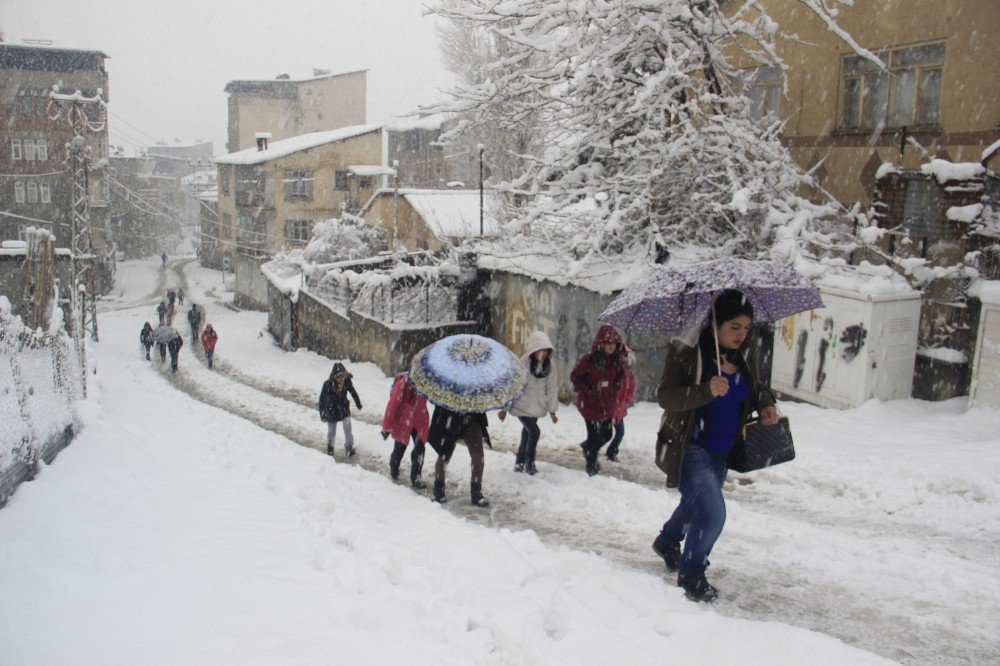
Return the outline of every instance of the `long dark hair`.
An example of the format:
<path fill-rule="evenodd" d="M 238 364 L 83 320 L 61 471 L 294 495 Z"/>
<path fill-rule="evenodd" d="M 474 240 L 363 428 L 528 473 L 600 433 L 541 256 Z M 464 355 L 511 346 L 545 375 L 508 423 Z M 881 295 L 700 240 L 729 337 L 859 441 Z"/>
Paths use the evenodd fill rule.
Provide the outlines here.
<path fill-rule="evenodd" d="M 754 318 L 753 306 L 743 293 L 737 290 L 727 290 L 717 297 L 713 305 L 714 315 L 714 320 L 710 317 L 708 323 L 702 331 L 699 338 L 699 345 L 703 360 L 703 367 L 710 372 L 711 364 L 716 360 L 716 339 L 712 326 L 720 326 L 740 316 L 748 316 L 752 322 Z M 731 350 L 719 348 L 719 355 L 734 363 L 739 355 L 740 351 L 748 345 L 750 338 L 749 334 L 739 349 Z"/>

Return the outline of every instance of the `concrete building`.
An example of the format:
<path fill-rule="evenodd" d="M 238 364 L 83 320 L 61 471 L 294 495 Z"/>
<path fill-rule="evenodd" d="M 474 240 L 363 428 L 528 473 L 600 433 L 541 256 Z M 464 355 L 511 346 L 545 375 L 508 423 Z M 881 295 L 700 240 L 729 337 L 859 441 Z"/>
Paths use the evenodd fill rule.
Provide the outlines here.
<path fill-rule="evenodd" d="M 50 94 L 57 85 L 61 93 L 70 94 L 79 91 L 83 99 L 100 95 L 106 103 L 109 99 L 105 61 L 108 56 L 100 51 L 2 43 L 0 47 L 0 198 L 0 240 L 22 239 L 27 226 L 43 227 L 55 234 L 58 247 L 70 247 L 73 191 L 73 175 L 64 167 L 65 147 L 75 136 L 65 117 L 50 118 Z M 108 183 L 104 171 L 93 169 L 90 175 L 90 215 L 93 249 L 102 263 L 113 248 L 108 232 L 110 223 Z M 95 165 L 108 156 L 108 132 L 103 109 L 97 104 L 81 104 L 93 126 L 83 136 Z"/>
<path fill-rule="evenodd" d="M 327 70 L 314 70 L 312 77 L 292 80 L 287 74 L 270 80 L 233 80 L 226 85 L 225 92 L 229 94 L 228 136 L 227 149 L 230 154 L 255 146 L 256 133 L 268 132 L 275 142 L 302 134 L 332 130 L 348 126 L 363 125 L 366 121 L 366 70 L 333 75 Z"/>
<path fill-rule="evenodd" d="M 889 71 L 882 71 L 852 50 L 815 15 L 796 0 L 766 0 L 763 4 L 785 33 L 797 39 L 779 39 L 778 52 L 787 66 L 783 84 L 781 72 L 768 68 L 750 68 L 750 61 L 741 82 L 750 87 L 756 116 L 774 115 L 786 121 L 783 137 L 795 160 L 805 169 L 813 169 L 819 185 L 845 205 L 872 202 L 878 167 L 884 162 L 898 163 L 904 127 L 908 138 L 902 166 L 915 169 L 933 157 L 959 162 L 979 162 L 982 151 L 1000 137 L 1000 86 L 996 86 L 996 62 L 1000 61 L 1000 42 L 993 36 L 1000 23 L 1000 3 L 987 1 L 937 0 L 886 0 L 840 5 L 837 21 L 861 46 L 878 55 Z"/>
<path fill-rule="evenodd" d="M 157 233 L 163 213 L 156 193 L 150 191 L 150 177 L 153 173 L 154 163 L 152 158 L 114 155 L 109 158 L 108 175 L 110 186 L 110 224 L 118 251 L 122 252 L 125 259 L 133 259 L 151 256 L 158 253 Z"/>
<path fill-rule="evenodd" d="M 272 142 L 263 134 L 257 138 L 258 146 L 214 159 L 218 169 L 218 208 L 219 218 L 218 249 L 214 251 L 231 258 L 236 254 L 259 257 L 305 245 L 311 237 L 313 225 L 317 222 L 339 216 L 343 211 L 356 213 L 378 188 L 380 179 L 373 175 L 361 175 L 380 168 L 382 152 L 382 126 L 358 125 L 330 131 L 310 133 Z"/>

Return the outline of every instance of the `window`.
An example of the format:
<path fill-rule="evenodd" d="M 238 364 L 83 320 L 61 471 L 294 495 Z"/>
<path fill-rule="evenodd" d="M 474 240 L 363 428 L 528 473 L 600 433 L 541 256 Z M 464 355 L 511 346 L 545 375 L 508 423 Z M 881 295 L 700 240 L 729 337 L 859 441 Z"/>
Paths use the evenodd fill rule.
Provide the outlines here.
<path fill-rule="evenodd" d="M 28 182 L 27 189 L 27 202 L 33 204 L 39 202 L 39 192 L 38 183 L 34 182 Z"/>
<path fill-rule="evenodd" d="M 34 161 L 36 158 L 36 149 L 34 140 L 30 139 L 25 139 L 23 143 L 24 143 L 24 159 L 27 161 Z"/>
<path fill-rule="evenodd" d="M 19 181 L 15 183 L 15 203 L 25 203 L 25 191 L 24 184 Z"/>
<path fill-rule="evenodd" d="M 295 198 L 299 198 L 312 199 L 313 193 L 313 172 L 302 170 L 285 170 L 284 174 L 285 196 L 285 201 Z"/>
<path fill-rule="evenodd" d="M 359 178 L 359 188 L 366 189 L 371 189 L 374 184 L 374 178 L 370 176 L 363 176 Z"/>
<path fill-rule="evenodd" d="M 869 129 L 918 125 L 933 125 L 939 122 L 942 67 L 946 48 L 942 43 L 887 51 L 879 55 L 889 72 L 880 70 L 868 60 L 859 56 L 846 57 L 843 61 L 843 90 L 841 126 L 847 129 Z"/>
<path fill-rule="evenodd" d="M 285 224 L 285 238 L 288 243 L 306 243 L 311 239 L 312 229 L 312 221 L 304 219 L 295 219 L 293 220 L 287 220 Z"/>
<path fill-rule="evenodd" d="M 219 169 L 218 176 L 220 183 L 220 192 L 223 197 L 228 197 L 230 194 L 230 190 L 231 168 L 227 165 L 221 165 Z"/>
<path fill-rule="evenodd" d="M 335 189 L 337 190 L 344 191 L 349 190 L 348 172 L 339 170 L 335 172 Z"/>
<path fill-rule="evenodd" d="M 36 142 L 36 146 L 37 158 L 40 161 L 48 161 L 47 146 L 47 140 L 41 139 Z"/>
<path fill-rule="evenodd" d="M 758 67 L 737 72 L 734 83 L 750 100 L 751 106 L 750 110 L 752 119 L 759 122 L 779 118 L 780 104 L 780 97 L 782 90 L 782 73 L 779 67 Z"/>
<path fill-rule="evenodd" d="M 51 188 L 49 183 L 41 183 L 40 186 L 40 197 L 41 203 L 51 203 Z"/>
<path fill-rule="evenodd" d="M 20 139 L 11 139 L 11 157 L 12 161 L 17 161 L 22 159 L 22 144 Z"/>

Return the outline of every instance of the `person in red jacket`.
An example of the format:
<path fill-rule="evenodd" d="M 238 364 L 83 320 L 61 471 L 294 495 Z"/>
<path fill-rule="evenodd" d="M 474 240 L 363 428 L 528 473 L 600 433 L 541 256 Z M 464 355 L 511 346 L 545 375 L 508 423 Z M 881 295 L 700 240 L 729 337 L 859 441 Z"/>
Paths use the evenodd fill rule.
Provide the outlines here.
<path fill-rule="evenodd" d="M 629 407 L 634 404 L 637 391 L 637 381 L 635 376 L 636 360 L 635 354 L 626 344 L 622 351 L 625 377 L 617 397 L 614 413 L 614 436 L 607 450 L 606 456 L 609 461 L 614 462 L 618 461 L 619 448 L 625 433 L 624 422 Z"/>
<path fill-rule="evenodd" d="M 400 467 L 408 441 L 412 438 L 414 446 L 410 456 L 411 462 L 410 479 L 413 486 L 420 489 L 426 488 L 426 484 L 422 479 L 422 468 L 424 456 L 425 444 L 428 438 L 429 420 L 426 399 L 415 391 L 408 374 L 404 372 L 396 376 L 382 422 L 382 433 L 384 438 L 393 437 L 394 449 L 390 457 L 390 474 L 394 481 L 398 479 Z"/>
<path fill-rule="evenodd" d="M 213 363 L 214 350 L 218 339 L 218 336 L 213 327 L 212 324 L 207 324 L 201 336 L 201 341 L 209 369 L 212 369 Z"/>
<path fill-rule="evenodd" d="M 580 359 L 570 376 L 572 384 L 577 393 L 577 408 L 585 420 L 587 439 L 582 445 L 586 462 L 586 471 L 591 476 L 598 474 L 601 468 L 597 460 L 600 450 L 612 437 L 612 425 L 619 393 L 625 380 L 625 372 L 622 360 L 623 338 L 611 325 L 601 325 L 592 343 L 591 351 Z"/>

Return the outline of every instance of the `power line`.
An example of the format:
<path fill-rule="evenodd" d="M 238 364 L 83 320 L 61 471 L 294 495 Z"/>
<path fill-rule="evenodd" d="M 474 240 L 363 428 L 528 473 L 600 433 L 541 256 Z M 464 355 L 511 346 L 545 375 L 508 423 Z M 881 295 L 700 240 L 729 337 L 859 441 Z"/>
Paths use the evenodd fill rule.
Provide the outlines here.
<path fill-rule="evenodd" d="M 155 137 L 147 132 L 129 122 L 120 116 L 110 111 L 109 108 L 109 114 L 115 118 L 119 120 L 124 124 L 139 132 L 140 133 L 145 135 L 150 138 L 153 142 L 157 142 L 162 140 Z"/>

